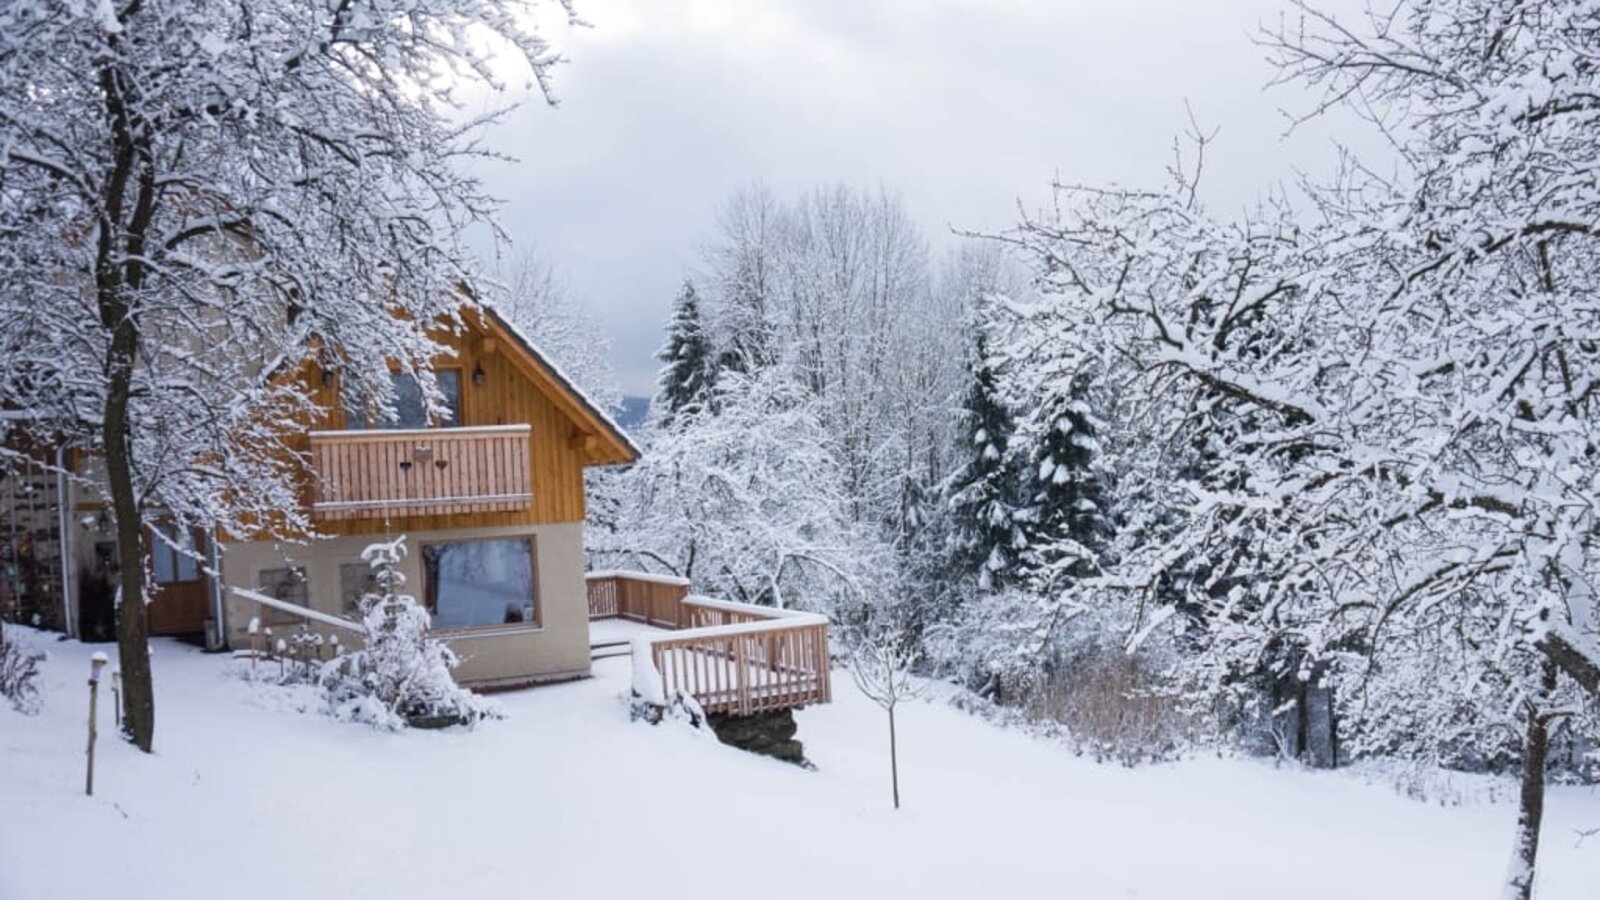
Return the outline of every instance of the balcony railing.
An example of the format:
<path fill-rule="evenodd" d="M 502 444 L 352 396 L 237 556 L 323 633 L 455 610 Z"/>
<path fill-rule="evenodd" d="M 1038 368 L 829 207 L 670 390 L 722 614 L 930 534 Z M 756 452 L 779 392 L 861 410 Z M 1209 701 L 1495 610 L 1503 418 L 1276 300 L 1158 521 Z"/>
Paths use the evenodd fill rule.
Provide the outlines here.
<path fill-rule="evenodd" d="M 660 706 L 680 695 L 692 696 L 705 712 L 745 715 L 830 702 L 832 689 L 826 617 L 688 595 L 688 581 L 640 573 L 598 572 L 586 576 L 590 619 L 621 618 L 671 630 L 658 635 L 641 635 L 632 640 L 633 687 L 640 700 Z"/>
<path fill-rule="evenodd" d="M 388 515 L 420 516 L 521 510 L 532 500 L 529 454 L 529 425 L 517 425 L 409 430 L 318 431 L 310 433 L 311 457 L 316 476 L 311 508 L 315 517 L 328 520 L 378 518 Z"/>

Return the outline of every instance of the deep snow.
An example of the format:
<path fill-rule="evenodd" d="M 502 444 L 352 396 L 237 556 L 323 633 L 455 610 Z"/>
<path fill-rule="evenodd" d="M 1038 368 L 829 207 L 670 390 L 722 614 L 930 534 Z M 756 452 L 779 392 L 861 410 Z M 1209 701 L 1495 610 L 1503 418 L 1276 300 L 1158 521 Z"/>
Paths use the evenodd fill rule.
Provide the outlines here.
<path fill-rule="evenodd" d="M 388 734 L 284 709 L 283 695 L 252 687 L 230 672 L 237 663 L 168 641 L 156 642 L 157 754 L 145 757 L 114 738 L 105 702 L 94 799 L 81 796 L 89 647 L 32 636 L 49 649 L 45 710 L 33 719 L 0 708 L 0 900 L 337 897 L 406 898 L 596 897 L 929 898 L 1415 898 L 1496 896 L 1512 833 L 1514 806 L 1479 798 L 1449 806 L 1415 801 L 1349 773 L 1313 773 L 1258 761 L 1209 759 L 1131 769 L 1083 761 L 1055 743 L 987 723 L 936 699 L 901 708 L 903 810 L 890 810 L 883 715 L 837 673 L 838 702 L 798 715 L 814 773 L 730 749 L 678 722 L 651 727 L 627 718 L 628 657 L 601 661 L 595 679 L 499 696 L 509 718 L 465 731 Z M 1549 799 L 1539 897 L 1586 897 L 1600 881 L 1600 837 L 1580 845 L 1576 830 L 1600 826 L 1600 794 L 1589 788 L 1554 788 Z"/>

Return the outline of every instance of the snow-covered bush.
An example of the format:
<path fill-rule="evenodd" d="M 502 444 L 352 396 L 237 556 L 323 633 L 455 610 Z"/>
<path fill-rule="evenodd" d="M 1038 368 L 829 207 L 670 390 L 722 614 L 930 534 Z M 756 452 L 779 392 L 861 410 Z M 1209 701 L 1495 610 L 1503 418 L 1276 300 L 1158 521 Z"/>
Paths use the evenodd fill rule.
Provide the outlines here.
<path fill-rule="evenodd" d="M 38 683 L 39 665 L 47 656 L 18 641 L 14 636 L 0 635 L 0 697 L 4 697 L 17 712 L 30 715 L 38 711 L 42 701 Z"/>
<path fill-rule="evenodd" d="M 692 694 L 677 690 L 663 703 L 657 703 L 636 693 L 629 698 L 629 721 L 642 721 L 653 726 L 666 721 L 683 723 L 693 729 L 699 729 L 707 723 L 707 715 Z"/>
<path fill-rule="evenodd" d="M 1112 632 L 1096 629 L 1083 632 L 1079 640 L 1063 644 L 1041 676 L 1039 687 L 1028 699 L 1026 709 L 1030 716 L 1063 724 L 1076 750 L 1099 761 L 1114 761 L 1127 765 L 1171 759 L 1195 744 L 1201 721 L 1186 707 L 1172 678 L 1154 655 L 1144 651 L 1129 653 Z"/>
<path fill-rule="evenodd" d="M 924 634 L 924 650 L 930 663 L 943 675 L 983 697 L 999 703 L 1012 703 L 1032 692 L 1038 680 L 1035 660 L 1018 650 L 1039 640 L 1037 620 L 1038 599 L 1021 589 L 1009 588 L 975 596 L 961 605 L 953 619 L 935 624 Z"/>
<path fill-rule="evenodd" d="M 1211 731 L 1203 715 L 1188 707 L 1173 673 L 1167 648 L 1151 640 L 1130 653 L 1123 628 L 1107 622 L 1106 614 L 1086 613 L 1051 622 L 1040 618 L 1049 602 L 1028 590 L 1010 589 L 982 596 L 964 606 L 958 620 L 931 628 L 925 637 L 925 649 L 934 669 L 1005 712 L 1000 719 L 1016 718 L 1040 727 L 1097 760 L 1132 764 L 1170 759 Z"/>
<path fill-rule="evenodd" d="M 341 656 L 322 667 L 322 680 L 330 710 L 335 717 L 394 731 L 413 724 L 448 722 L 467 724 L 501 715 L 495 706 L 456 684 L 451 672 L 460 662 L 453 650 L 429 635 L 430 617 L 414 596 L 400 592 L 405 580 L 397 565 L 407 552 L 403 535 L 391 541 L 372 544 L 361 555 L 374 568 L 378 591 L 364 596 L 360 608 L 365 637 L 364 648 Z"/>

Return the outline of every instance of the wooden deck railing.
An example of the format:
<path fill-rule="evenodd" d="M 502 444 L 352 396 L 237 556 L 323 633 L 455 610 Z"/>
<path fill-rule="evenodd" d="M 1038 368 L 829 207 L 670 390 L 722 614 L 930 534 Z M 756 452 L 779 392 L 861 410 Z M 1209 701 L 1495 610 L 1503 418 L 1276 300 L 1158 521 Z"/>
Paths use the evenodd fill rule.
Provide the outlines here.
<path fill-rule="evenodd" d="M 831 686 L 826 617 L 689 595 L 687 581 L 632 573 L 602 572 L 588 576 L 588 594 L 591 618 L 622 618 L 677 630 L 666 634 L 635 637 L 633 644 L 634 690 L 646 701 L 662 705 L 678 695 L 692 696 L 705 712 L 746 715 L 831 701 Z"/>
<path fill-rule="evenodd" d="M 437 515 L 470 512 L 513 511 L 527 507 L 532 500 L 528 424 L 515 425 L 411 430 L 321 431 L 310 433 L 310 451 L 316 476 L 312 501 L 313 515 L 324 520 L 380 517 L 390 511 L 406 515 Z"/>
<path fill-rule="evenodd" d="M 689 626 L 682 600 L 687 596 L 689 584 L 686 580 L 643 573 L 605 572 L 591 572 L 586 577 L 586 582 L 590 619 L 620 618 L 671 630 Z"/>

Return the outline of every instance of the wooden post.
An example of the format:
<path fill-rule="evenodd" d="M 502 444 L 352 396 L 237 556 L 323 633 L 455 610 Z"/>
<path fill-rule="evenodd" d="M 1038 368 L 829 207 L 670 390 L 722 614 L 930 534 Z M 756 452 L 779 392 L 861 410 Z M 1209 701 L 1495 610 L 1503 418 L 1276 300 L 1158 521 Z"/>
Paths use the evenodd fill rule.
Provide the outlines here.
<path fill-rule="evenodd" d="M 750 715 L 750 697 L 747 667 L 747 653 L 745 643 L 740 636 L 735 636 L 734 640 L 735 656 L 735 674 L 739 715 Z"/>
<path fill-rule="evenodd" d="M 898 770 L 895 719 L 895 709 L 892 703 L 888 709 L 888 715 L 890 746 L 893 805 L 897 811 L 900 807 L 900 798 L 898 786 Z"/>
<path fill-rule="evenodd" d="M 261 624 L 261 605 L 258 601 L 255 605 L 255 615 L 250 621 L 248 627 L 250 642 L 251 676 L 254 680 L 258 655 L 259 635 Z"/>
<path fill-rule="evenodd" d="M 96 722 L 97 716 L 97 693 L 100 671 L 110 661 L 104 652 L 95 652 L 91 658 L 91 671 L 88 684 L 90 689 L 88 724 L 88 737 L 86 753 L 86 796 L 93 796 L 94 772 L 94 751 L 97 734 Z"/>

